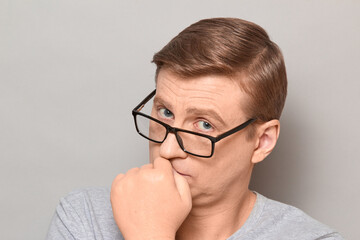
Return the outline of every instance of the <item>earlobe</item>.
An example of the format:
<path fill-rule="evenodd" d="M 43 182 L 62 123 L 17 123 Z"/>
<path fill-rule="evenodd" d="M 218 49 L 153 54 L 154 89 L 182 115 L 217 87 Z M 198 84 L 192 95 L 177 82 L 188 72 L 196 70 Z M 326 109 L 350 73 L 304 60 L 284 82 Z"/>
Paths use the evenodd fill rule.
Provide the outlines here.
<path fill-rule="evenodd" d="M 256 149 L 254 151 L 251 161 L 254 164 L 262 161 L 263 160 L 271 153 L 275 146 L 280 132 L 280 122 L 277 120 L 272 120 L 261 124 L 258 128 L 258 130 L 256 135 L 257 141 Z"/>

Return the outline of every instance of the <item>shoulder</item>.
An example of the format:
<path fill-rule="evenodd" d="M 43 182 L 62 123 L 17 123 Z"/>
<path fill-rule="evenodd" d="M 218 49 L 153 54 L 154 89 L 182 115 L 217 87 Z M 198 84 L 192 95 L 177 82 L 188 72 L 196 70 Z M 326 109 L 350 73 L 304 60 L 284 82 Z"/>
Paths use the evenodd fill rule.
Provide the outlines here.
<path fill-rule="evenodd" d="M 339 233 L 327 226 L 314 219 L 298 208 L 267 198 L 257 192 L 257 199 L 250 216 L 242 228 L 229 239 L 246 239 L 269 240 L 318 240 L 322 239 L 331 240 L 344 240 Z"/>
<path fill-rule="evenodd" d="M 64 197 L 60 199 L 60 203 L 57 207 L 57 212 L 61 212 L 64 211 L 70 213 L 72 212 L 77 214 L 77 216 L 81 216 L 89 218 L 94 217 L 112 217 L 112 210 L 110 200 L 110 191 L 108 188 L 94 187 L 89 188 L 84 188 L 75 190 L 71 192 Z"/>
<path fill-rule="evenodd" d="M 94 187 L 90 188 L 84 188 L 73 191 L 66 195 L 65 197 L 61 198 L 50 226 L 48 236 L 64 235 L 75 236 L 87 239 L 122 239 L 120 232 L 113 218 L 112 209 L 110 199 L 110 188 Z M 47 239 L 58 239 L 56 238 L 48 237 Z"/>
<path fill-rule="evenodd" d="M 279 237 L 278 239 L 322 239 L 343 239 L 337 232 L 326 225 L 314 219 L 301 210 L 293 206 L 269 199 L 265 197 L 260 194 L 257 194 L 260 201 L 263 201 L 263 207 L 262 211 L 261 216 L 258 223 L 265 231 L 266 229 Z"/>
<path fill-rule="evenodd" d="M 109 188 L 101 187 L 87 187 L 89 188 L 85 188 L 77 189 L 69 193 L 64 197 L 60 199 L 60 203 L 71 203 L 73 207 L 77 208 L 78 207 L 83 207 L 84 205 L 85 204 L 90 203 L 94 203 L 97 205 L 101 205 L 102 207 L 107 206 L 110 204 L 110 190 Z"/>

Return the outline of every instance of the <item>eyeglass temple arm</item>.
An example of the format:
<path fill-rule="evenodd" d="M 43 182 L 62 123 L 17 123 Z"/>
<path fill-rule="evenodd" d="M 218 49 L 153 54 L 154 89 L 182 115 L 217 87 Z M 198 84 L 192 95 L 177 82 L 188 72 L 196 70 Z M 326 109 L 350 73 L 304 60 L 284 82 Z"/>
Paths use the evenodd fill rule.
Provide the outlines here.
<path fill-rule="evenodd" d="M 144 105 L 155 95 L 156 91 L 156 89 L 154 90 L 142 101 L 133 109 L 133 113 L 135 111 L 140 111 L 143 106 Z"/>
<path fill-rule="evenodd" d="M 216 137 L 216 141 L 218 141 L 236 132 L 241 130 L 242 129 L 246 127 L 250 124 L 256 120 L 256 118 L 252 118 L 254 119 L 250 119 L 237 127 L 234 128 Z"/>

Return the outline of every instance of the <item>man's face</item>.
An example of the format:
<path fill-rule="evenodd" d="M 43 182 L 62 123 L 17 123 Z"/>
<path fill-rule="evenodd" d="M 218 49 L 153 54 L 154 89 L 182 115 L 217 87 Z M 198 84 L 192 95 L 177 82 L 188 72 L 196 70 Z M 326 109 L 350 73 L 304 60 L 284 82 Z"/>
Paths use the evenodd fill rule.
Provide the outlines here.
<path fill-rule="evenodd" d="M 189 79 L 183 79 L 166 70 L 160 70 L 157 81 L 157 89 L 151 115 L 156 118 L 172 126 L 209 135 L 216 137 L 220 134 L 229 130 L 248 120 L 242 110 L 248 101 L 247 96 L 233 79 L 223 76 L 206 76 Z M 246 129 L 216 142 L 214 154 L 211 158 L 202 158 L 185 153 L 179 146 L 174 134 L 169 133 L 165 141 L 161 144 L 150 142 L 150 161 L 153 162 L 158 156 L 167 159 L 171 162 L 173 169 L 186 178 L 190 187 L 194 204 L 206 204 L 218 201 L 225 197 L 247 190 L 252 168 L 251 159 L 255 145 L 255 141 L 246 139 Z"/>

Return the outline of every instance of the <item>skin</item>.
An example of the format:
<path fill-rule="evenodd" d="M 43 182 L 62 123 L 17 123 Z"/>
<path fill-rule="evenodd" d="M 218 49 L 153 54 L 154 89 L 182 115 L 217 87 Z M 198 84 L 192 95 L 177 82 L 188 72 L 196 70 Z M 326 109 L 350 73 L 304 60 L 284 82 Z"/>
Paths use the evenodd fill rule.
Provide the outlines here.
<path fill-rule="evenodd" d="M 114 180 L 111 193 L 111 199 L 115 220 L 126 239 L 225 239 L 229 237 L 243 225 L 250 214 L 256 199 L 256 195 L 248 189 L 251 174 L 254 164 L 263 160 L 273 149 L 278 138 L 280 127 L 279 121 L 273 120 L 268 122 L 257 124 L 255 137 L 249 140 L 244 129 L 216 143 L 214 155 L 210 158 L 202 158 L 190 155 L 181 150 L 173 133 L 169 134 L 162 144 L 149 142 L 150 163 L 139 169 L 133 169 L 125 174 L 121 174 Z M 157 90 L 151 115 L 172 126 L 211 135 L 216 136 L 248 120 L 251 116 L 246 116 L 244 110 L 248 101 L 248 97 L 240 88 L 234 79 L 223 76 L 205 76 L 188 79 L 183 79 L 163 68 L 159 73 L 157 81 Z"/>

